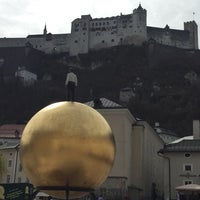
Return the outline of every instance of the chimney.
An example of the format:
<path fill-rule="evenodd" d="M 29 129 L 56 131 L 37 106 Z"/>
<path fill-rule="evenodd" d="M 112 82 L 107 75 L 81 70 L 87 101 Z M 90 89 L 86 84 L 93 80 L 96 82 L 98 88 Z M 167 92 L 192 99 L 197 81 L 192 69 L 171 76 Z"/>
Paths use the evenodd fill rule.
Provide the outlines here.
<path fill-rule="evenodd" d="M 193 120 L 193 138 L 196 139 L 200 139 L 200 121 L 198 120 Z"/>

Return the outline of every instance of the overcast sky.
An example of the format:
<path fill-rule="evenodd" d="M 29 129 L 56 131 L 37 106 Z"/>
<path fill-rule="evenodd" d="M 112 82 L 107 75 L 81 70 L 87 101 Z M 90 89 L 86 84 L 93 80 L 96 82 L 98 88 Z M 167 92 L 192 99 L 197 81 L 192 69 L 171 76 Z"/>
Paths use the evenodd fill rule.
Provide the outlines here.
<path fill-rule="evenodd" d="M 200 0 L 128 0 L 54 0 L 0 0 L 0 37 L 25 37 L 29 34 L 39 34 L 43 33 L 45 22 L 47 26 L 47 31 L 53 34 L 58 33 L 70 33 L 71 29 L 71 23 L 74 19 L 82 17 L 80 15 L 90 14 L 93 18 L 108 17 L 120 15 L 120 13 L 125 14 L 129 14 L 141 3 L 142 7 L 147 10 L 147 26 L 163 27 L 167 24 L 174 29 L 183 29 L 183 23 L 186 21 L 190 21 L 195 20 L 199 27 L 200 25 Z M 199 34 L 199 41 L 200 39 L 200 32 Z M 199 33 L 200 29 L 198 29 Z"/>

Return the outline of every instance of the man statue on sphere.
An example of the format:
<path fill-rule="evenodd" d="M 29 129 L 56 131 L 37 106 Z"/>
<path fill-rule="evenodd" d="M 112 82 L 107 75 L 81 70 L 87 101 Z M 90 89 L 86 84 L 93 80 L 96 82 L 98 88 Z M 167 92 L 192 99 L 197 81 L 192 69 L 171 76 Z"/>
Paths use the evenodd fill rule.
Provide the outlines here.
<path fill-rule="evenodd" d="M 66 93 L 67 101 L 74 101 L 75 99 L 75 90 L 77 86 L 77 77 L 75 73 L 74 73 L 72 68 L 69 68 L 69 71 L 66 77 L 65 85 L 66 89 Z"/>

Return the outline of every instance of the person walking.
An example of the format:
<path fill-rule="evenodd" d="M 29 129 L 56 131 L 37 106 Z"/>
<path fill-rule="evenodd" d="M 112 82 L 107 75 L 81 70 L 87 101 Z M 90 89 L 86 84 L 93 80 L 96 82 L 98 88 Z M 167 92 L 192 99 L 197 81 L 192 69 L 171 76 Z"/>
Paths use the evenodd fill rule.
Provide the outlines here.
<path fill-rule="evenodd" d="M 66 92 L 67 101 L 74 101 L 75 99 L 75 90 L 77 86 L 78 81 L 77 80 L 77 75 L 74 73 L 72 68 L 69 68 L 69 70 L 67 74 L 65 82 Z"/>

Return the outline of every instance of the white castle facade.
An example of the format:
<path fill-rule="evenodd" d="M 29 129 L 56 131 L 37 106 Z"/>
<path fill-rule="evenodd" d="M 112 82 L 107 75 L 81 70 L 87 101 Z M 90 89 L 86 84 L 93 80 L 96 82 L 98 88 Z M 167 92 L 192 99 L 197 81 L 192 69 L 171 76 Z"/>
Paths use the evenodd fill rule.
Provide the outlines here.
<path fill-rule="evenodd" d="M 131 14 L 105 18 L 93 18 L 89 15 L 82 15 L 81 18 L 76 19 L 72 22 L 71 33 L 67 34 L 55 34 L 47 33 L 46 26 L 45 26 L 43 34 L 34 35 L 30 35 L 25 38 L 0 38 L 0 47 L 22 47 L 30 44 L 34 48 L 43 51 L 48 54 L 66 52 L 71 56 L 81 54 L 87 53 L 92 50 L 96 50 L 115 46 L 131 44 L 137 45 L 141 45 L 145 42 L 152 41 L 162 44 L 187 49 L 198 49 L 198 28 L 195 21 L 185 22 L 184 25 L 184 30 L 179 30 L 171 29 L 167 24 L 165 28 L 147 27 L 147 12 L 140 4 Z"/>

